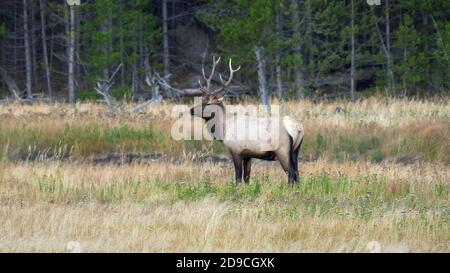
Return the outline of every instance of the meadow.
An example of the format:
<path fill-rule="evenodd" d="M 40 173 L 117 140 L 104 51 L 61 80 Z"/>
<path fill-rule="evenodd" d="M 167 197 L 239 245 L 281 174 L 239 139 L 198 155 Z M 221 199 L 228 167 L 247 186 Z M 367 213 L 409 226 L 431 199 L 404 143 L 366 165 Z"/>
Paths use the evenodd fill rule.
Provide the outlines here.
<path fill-rule="evenodd" d="M 95 103 L 80 103 L 73 106 L 62 104 L 0 105 L 0 252 L 64 252 L 69 241 L 79 241 L 82 252 L 198 252 L 209 251 L 230 252 L 234 251 L 265 252 L 368 252 L 368 242 L 378 241 L 383 252 L 450 252 L 450 99 L 425 101 L 402 99 L 369 98 L 355 102 L 338 101 L 317 103 L 310 101 L 288 102 L 282 111 L 304 123 L 305 135 L 300 158 L 301 182 L 291 187 L 278 163 L 256 161 L 250 184 L 236 185 L 233 180 L 234 170 L 221 143 L 205 141 L 174 141 L 169 134 L 174 119 L 169 115 L 174 103 L 163 103 L 134 114 L 112 115 L 103 105 Z"/>

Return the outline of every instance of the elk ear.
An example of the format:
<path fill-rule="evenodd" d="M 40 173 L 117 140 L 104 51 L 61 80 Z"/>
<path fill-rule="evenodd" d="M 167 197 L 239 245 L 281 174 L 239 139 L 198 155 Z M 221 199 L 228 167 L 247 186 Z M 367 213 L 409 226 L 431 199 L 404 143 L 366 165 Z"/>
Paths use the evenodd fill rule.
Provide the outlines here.
<path fill-rule="evenodd" d="M 212 98 L 212 100 L 222 101 L 224 97 L 225 96 L 214 95 Z"/>

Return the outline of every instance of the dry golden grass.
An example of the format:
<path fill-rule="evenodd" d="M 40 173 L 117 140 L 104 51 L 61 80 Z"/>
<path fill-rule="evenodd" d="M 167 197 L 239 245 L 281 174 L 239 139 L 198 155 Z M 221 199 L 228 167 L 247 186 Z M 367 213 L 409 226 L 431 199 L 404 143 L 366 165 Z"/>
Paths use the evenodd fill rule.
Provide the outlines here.
<path fill-rule="evenodd" d="M 450 108 L 449 101 L 429 102 L 402 100 L 369 99 L 354 103 L 340 102 L 314 104 L 308 101 L 288 103 L 285 112 L 294 116 L 305 124 L 307 138 L 302 152 L 303 156 L 318 159 L 301 165 L 302 180 L 298 186 L 288 187 L 285 175 L 277 163 L 255 162 L 251 184 L 236 186 L 232 180 L 233 170 L 231 164 L 196 163 L 190 160 L 202 154 L 224 152 L 220 144 L 177 142 L 169 139 L 171 103 L 161 104 L 137 114 L 116 116 L 107 113 L 103 105 L 82 103 L 74 107 L 65 105 L 0 105 L 0 252 L 64 252 L 69 241 L 79 241 L 83 252 L 118 252 L 204 251 L 357 252 L 369 251 L 366 244 L 375 240 L 381 244 L 381 251 L 450 252 L 450 177 L 449 156 Z M 155 152 L 170 154 L 168 161 L 118 165 L 113 162 L 95 165 L 77 159 L 106 153 Z M 396 158 L 406 155 L 422 159 L 408 161 L 406 165 L 395 163 Z M 47 159 L 29 155 L 47 153 L 50 149 L 53 156 Z M 337 105 L 343 109 L 339 114 L 335 112 Z"/>
<path fill-rule="evenodd" d="M 145 251 L 157 252 L 164 251 L 283 251 L 334 251 L 343 252 L 366 251 L 368 241 L 376 240 L 387 250 L 396 251 L 433 252 L 450 250 L 449 215 L 450 170 L 445 166 L 426 164 L 403 166 L 392 164 L 349 163 L 341 164 L 320 161 L 300 166 L 305 177 L 314 177 L 318 180 L 303 183 L 297 188 L 284 187 L 286 179 L 279 179 L 283 174 L 278 166 L 264 163 L 256 164 L 254 171 L 256 177 L 249 186 L 242 185 L 235 191 L 226 191 L 231 183 L 232 171 L 228 165 L 155 163 L 150 165 L 133 164 L 120 166 L 53 163 L 14 163 L 4 162 L 0 164 L 0 222 L 0 251 L 64 252 L 68 241 L 79 241 L 84 252 Z M 354 185 L 343 191 L 315 186 L 311 183 L 320 183 L 323 176 L 332 178 L 332 184 L 343 177 Z M 217 191 L 205 191 L 195 186 L 207 182 Z M 253 191 L 255 183 L 260 185 L 260 191 Z M 301 187 L 313 187 L 304 193 Z M 264 176 L 269 178 L 261 182 L 257 179 Z M 193 186 L 192 193 L 186 190 Z"/>
<path fill-rule="evenodd" d="M 170 136 L 171 127 L 174 121 L 170 114 L 174 103 L 162 103 L 136 114 L 111 115 L 102 104 L 82 103 L 74 106 L 37 104 L 38 105 L 0 105 L 0 158 L 23 159 L 30 156 L 34 158 L 40 153 L 62 154 L 64 158 L 70 156 L 75 159 L 98 154 L 140 152 L 160 152 L 187 160 L 199 153 L 225 153 L 222 145 L 203 141 L 173 141 Z M 449 100 L 426 102 L 410 100 L 387 100 L 373 98 L 352 103 L 343 101 L 315 104 L 309 101 L 295 102 L 288 102 L 282 113 L 291 115 L 304 124 L 306 133 L 302 149 L 303 157 L 309 159 L 316 159 L 320 157 L 341 161 L 350 160 L 367 160 L 376 162 L 401 158 L 410 158 L 425 161 L 450 164 L 450 107 Z M 336 107 L 340 107 L 341 111 L 336 113 Z"/>
<path fill-rule="evenodd" d="M 450 117 L 450 98 L 433 101 L 402 99 L 370 98 L 355 102 L 343 101 L 338 101 L 315 103 L 309 100 L 299 101 L 291 101 L 287 102 L 285 107 L 280 108 L 282 113 L 291 115 L 303 121 L 313 120 L 322 124 L 332 124 L 342 126 L 357 125 L 362 123 L 366 124 L 375 123 L 379 125 L 388 126 L 404 125 L 424 121 L 429 121 L 448 120 Z M 47 116 L 71 119 L 76 119 L 80 117 L 94 117 L 103 118 L 112 116 L 105 111 L 105 106 L 100 104 L 92 103 L 79 103 L 74 106 L 56 103 L 51 105 L 47 104 L 19 105 L 0 105 L 0 115 L 9 115 L 16 118 L 46 117 Z M 150 115 L 169 117 L 171 113 L 173 102 L 164 102 L 142 110 L 137 114 L 125 115 L 134 117 Z M 241 104 L 259 104 L 259 101 L 251 100 L 244 100 Z M 342 114 L 336 115 L 336 107 L 340 107 Z M 185 103 L 188 107 L 192 106 L 192 101 Z M 129 109 L 133 106 L 129 104 Z M 272 101 L 276 105 L 276 101 Z M 117 120 L 116 116 L 113 120 Z"/>

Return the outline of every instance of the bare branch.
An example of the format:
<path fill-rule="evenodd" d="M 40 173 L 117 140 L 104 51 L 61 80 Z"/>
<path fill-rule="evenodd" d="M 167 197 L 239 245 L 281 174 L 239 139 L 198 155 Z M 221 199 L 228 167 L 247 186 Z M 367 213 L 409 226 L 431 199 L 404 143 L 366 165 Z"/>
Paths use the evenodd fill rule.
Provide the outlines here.
<path fill-rule="evenodd" d="M 151 99 L 145 102 L 140 104 L 133 108 L 128 111 L 130 113 L 138 112 L 139 110 L 144 109 L 144 108 L 152 105 L 162 101 L 162 96 L 159 95 L 158 97 L 154 98 Z"/>
<path fill-rule="evenodd" d="M 12 94 L 14 98 L 15 99 L 20 101 L 21 99 L 21 98 L 18 94 L 20 91 L 15 81 L 9 76 L 7 72 L 4 68 L 0 67 L 0 75 L 4 80 L 8 88 Z"/>
<path fill-rule="evenodd" d="M 114 78 L 115 76 L 122 66 L 122 63 L 117 66 L 117 67 L 114 72 L 110 77 L 109 79 L 98 79 L 96 85 L 98 86 L 94 89 L 101 95 L 111 111 L 115 113 L 119 111 L 122 106 L 122 105 L 117 103 L 114 98 L 110 95 L 110 90 L 114 84 Z"/>

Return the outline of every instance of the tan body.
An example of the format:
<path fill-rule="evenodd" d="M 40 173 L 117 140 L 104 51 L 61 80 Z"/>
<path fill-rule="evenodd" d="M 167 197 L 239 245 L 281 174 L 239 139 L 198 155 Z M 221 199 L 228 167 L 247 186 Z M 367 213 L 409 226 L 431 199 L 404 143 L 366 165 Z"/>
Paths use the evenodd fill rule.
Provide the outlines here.
<path fill-rule="evenodd" d="M 220 107 L 221 111 L 214 112 L 213 118 L 209 115 L 199 115 L 208 123 L 214 121 L 214 129 L 210 129 L 215 139 L 221 140 L 228 149 L 232 157 L 236 173 L 236 181 L 239 182 L 243 179 L 246 183 L 249 182 L 251 169 L 251 159 L 254 158 L 271 161 L 275 160 L 279 161 L 284 171 L 287 173 L 289 182 L 297 182 L 299 174 L 298 171 L 298 156 L 301 144 L 304 134 L 304 130 L 302 125 L 290 117 L 277 118 L 255 117 L 246 117 L 246 122 L 239 121 L 234 115 L 227 115 L 225 107 L 221 99 L 213 96 L 204 101 L 201 106 L 203 114 L 208 106 L 214 105 Z M 195 115 L 194 107 L 190 112 Z M 254 133 L 260 129 L 261 134 Z"/>

